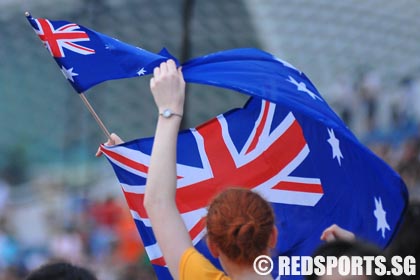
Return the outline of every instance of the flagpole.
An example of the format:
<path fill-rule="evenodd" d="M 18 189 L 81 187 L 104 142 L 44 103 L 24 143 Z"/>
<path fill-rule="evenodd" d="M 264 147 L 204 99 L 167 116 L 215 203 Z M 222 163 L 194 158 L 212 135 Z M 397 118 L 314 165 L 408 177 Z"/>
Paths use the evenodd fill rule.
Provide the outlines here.
<path fill-rule="evenodd" d="M 99 126 L 108 139 L 111 140 L 111 137 L 109 132 L 91 105 L 84 94 L 85 93 L 80 93 L 79 95 L 81 98 L 83 102 L 93 117 L 96 121 Z"/>

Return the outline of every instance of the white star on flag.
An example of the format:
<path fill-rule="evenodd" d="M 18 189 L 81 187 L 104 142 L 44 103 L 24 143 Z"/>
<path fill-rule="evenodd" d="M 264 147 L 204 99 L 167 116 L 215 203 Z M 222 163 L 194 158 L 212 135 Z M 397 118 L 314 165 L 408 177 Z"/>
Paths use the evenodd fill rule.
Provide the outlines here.
<path fill-rule="evenodd" d="M 381 230 L 382 232 L 382 237 L 385 238 L 385 230 L 390 230 L 390 227 L 386 219 L 386 212 L 383 208 L 381 199 L 379 196 L 378 200 L 375 196 L 374 198 L 375 202 L 375 206 L 374 215 L 377 220 L 377 231 Z"/>
<path fill-rule="evenodd" d="M 290 75 L 289 78 L 287 81 L 297 86 L 297 90 L 300 91 L 307 93 L 309 96 L 315 100 L 317 99 L 321 101 L 323 101 L 322 99 L 313 92 L 307 88 L 305 83 L 301 82 L 299 82 L 292 77 Z"/>
<path fill-rule="evenodd" d="M 66 79 L 71 80 L 69 81 L 74 82 L 73 76 L 78 76 L 79 74 L 73 72 L 73 67 L 69 69 L 66 69 L 63 65 L 61 69 L 61 70 Z"/>
<path fill-rule="evenodd" d="M 296 68 L 291 64 L 290 63 L 279 58 L 274 56 L 274 60 L 275 59 L 280 62 L 285 66 L 289 68 L 293 69 L 297 71 L 301 74 L 302 74 L 302 72 Z"/>
<path fill-rule="evenodd" d="M 344 157 L 341 152 L 339 145 L 339 141 L 335 136 L 333 129 L 327 129 L 330 138 L 328 139 L 327 140 L 329 144 L 330 144 L 332 148 L 333 158 L 337 158 L 339 164 L 341 167 L 341 158 L 345 158 Z"/>
<path fill-rule="evenodd" d="M 145 75 L 146 71 L 147 72 L 144 68 L 145 67 L 142 68 L 136 73 L 140 76 Z"/>

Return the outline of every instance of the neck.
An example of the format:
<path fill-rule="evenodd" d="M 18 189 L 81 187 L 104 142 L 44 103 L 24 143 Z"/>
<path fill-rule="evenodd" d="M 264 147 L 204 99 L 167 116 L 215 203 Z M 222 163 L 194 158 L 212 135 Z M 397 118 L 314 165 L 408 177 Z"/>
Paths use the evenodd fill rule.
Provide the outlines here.
<path fill-rule="evenodd" d="M 254 269 L 253 266 L 239 265 L 231 261 L 227 258 L 224 256 L 220 256 L 219 259 L 221 262 L 224 269 L 229 276 L 232 280 L 259 280 L 268 279 L 272 280 L 273 279 L 271 275 L 262 276 L 257 274 Z"/>

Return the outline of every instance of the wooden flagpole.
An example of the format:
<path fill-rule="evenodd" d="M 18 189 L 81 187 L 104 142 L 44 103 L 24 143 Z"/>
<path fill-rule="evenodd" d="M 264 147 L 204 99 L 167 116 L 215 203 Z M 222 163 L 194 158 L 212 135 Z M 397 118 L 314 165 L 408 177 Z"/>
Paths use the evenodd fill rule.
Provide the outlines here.
<path fill-rule="evenodd" d="M 79 93 L 79 95 L 81 98 L 83 102 L 93 117 L 96 121 L 99 126 L 108 139 L 111 140 L 111 137 L 109 132 L 91 105 L 84 94 L 85 93 Z"/>
<path fill-rule="evenodd" d="M 93 108 L 90 104 L 83 92 L 81 93 L 79 93 L 79 95 L 87 108 L 90 112 L 93 117 L 96 121 L 99 126 L 108 139 L 111 140 L 111 137 L 109 132 Z M 26 11 L 25 14 L 26 17 L 31 17 L 31 15 L 30 13 Z M 66 76 L 66 79 L 70 79 Z M 73 82 L 73 80 L 71 77 L 71 81 Z"/>

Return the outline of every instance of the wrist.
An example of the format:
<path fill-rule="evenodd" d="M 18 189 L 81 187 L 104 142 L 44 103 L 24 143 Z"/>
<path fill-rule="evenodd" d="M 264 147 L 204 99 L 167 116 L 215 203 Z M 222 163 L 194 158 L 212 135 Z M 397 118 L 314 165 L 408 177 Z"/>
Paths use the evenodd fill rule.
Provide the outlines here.
<path fill-rule="evenodd" d="M 159 110 L 159 116 L 160 116 L 167 119 L 174 117 L 177 117 L 182 119 L 183 115 L 182 112 L 179 113 L 169 108 L 166 108 Z"/>

